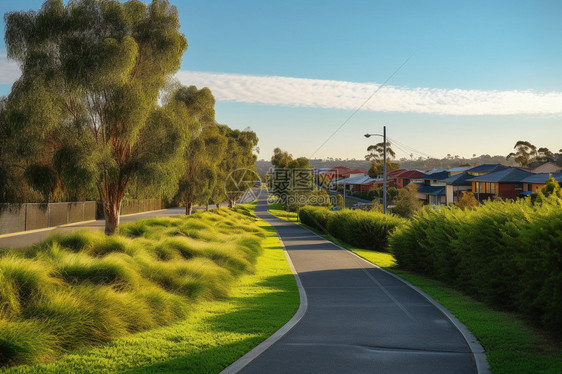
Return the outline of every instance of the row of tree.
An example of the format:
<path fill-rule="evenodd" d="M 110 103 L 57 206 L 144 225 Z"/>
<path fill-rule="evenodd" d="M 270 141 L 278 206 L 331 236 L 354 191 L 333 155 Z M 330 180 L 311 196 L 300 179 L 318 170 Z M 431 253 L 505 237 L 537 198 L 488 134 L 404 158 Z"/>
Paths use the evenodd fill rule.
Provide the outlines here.
<path fill-rule="evenodd" d="M 175 198 L 184 201 L 189 214 L 193 203 L 218 204 L 229 198 L 230 205 L 237 194 L 226 196 L 223 180 L 237 168 L 254 168 L 255 157 L 253 152 L 258 140 L 255 132 L 234 130 L 215 122 L 213 97 L 210 90 L 179 86 L 172 78 L 180 66 L 182 56 L 187 47 L 187 39 L 179 31 L 178 11 L 165 0 L 154 0 L 149 4 L 134 0 L 123 3 L 106 0 L 77 0 L 64 4 L 62 0 L 47 0 L 39 11 L 15 12 L 5 14 L 7 56 L 18 63 L 23 75 L 14 83 L 10 95 L 0 102 L 0 202 L 75 200 L 96 197 L 102 202 L 106 222 L 105 231 L 109 235 L 118 231 L 120 205 L 125 195 Z"/>
<path fill-rule="evenodd" d="M 534 162 L 545 162 L 552 161 L 556 160 L 562 156 L 562 148 L 556 153 L 551 151 L 546 147 L 537 147 L 528 141 L 519 140 L 521 141 L 517 141 L 514 147 L 515 151 L 507 155 L 506 160 L 512 159 L 521 166 L 524 167 L 530 166 L 529 165 Z"/>

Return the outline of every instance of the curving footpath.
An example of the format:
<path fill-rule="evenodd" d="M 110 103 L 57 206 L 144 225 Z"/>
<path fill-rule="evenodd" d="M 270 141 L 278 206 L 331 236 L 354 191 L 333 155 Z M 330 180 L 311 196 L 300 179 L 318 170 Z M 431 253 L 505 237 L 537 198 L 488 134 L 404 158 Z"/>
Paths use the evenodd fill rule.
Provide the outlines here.
<path fill-rule="evenodd" d="M 301 306 L 294 318 L 278 332 L 227 368 L 222 373 L 432 373 L 489 373 L 483 349 L 469 331 L 445 309 L 422 292 L 408 283 L 298 225 L 278 219 L 268 213 L 266 199 L 261 197 L 256 208 L 256 214 L 274 226 L 284 246 L 301 291 Z"/>

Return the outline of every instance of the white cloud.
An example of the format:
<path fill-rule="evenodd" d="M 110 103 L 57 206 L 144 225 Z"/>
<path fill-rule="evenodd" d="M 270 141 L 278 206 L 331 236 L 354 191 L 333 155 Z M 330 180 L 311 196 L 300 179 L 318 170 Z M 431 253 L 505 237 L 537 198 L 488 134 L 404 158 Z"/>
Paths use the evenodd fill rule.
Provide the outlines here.
<path fill-rule="evenodd" d="M 6 53 L 0 53 L 0 84 L 11 84 L 17 80 L 21 76 L 21 72 L 18 65 L 13 61 L 7 59 Z"/>
<path fill-rule="evenodd" d="M 258 76 L 188 71 L 179 71 L 176 77 L 185 85 L 205 86 L 210 88 L 218 101 L 223 101 L 306 107 L 333 108 L 355 110 L 364 103 L 380 86 L 376 83 L 361 83 L 341 81 L 308 79 L 273 76 Z M 496 91 L 426 88 L 412 88 L 385 86 L 363 106 L 362 110 L 385 112 L 403 112 L 460 115 L 509 115 L 522 114 L 545 115 L 562 115 L 562 92 L 508 91 Z"/>

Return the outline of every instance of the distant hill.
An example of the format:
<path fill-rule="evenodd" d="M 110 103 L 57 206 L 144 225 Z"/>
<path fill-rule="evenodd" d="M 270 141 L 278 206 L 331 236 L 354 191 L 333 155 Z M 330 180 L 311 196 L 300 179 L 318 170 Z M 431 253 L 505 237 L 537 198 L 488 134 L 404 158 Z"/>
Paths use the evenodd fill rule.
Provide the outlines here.
<path fill-rule="evenodd" d="M 512 159 L 506 160 L 505 156 L 495 155 L 497 156 L 484 155 L 468 159 L 464 158 L 446 158 L 440 159 L 430 158 L 424 159 L 420 158 L 416 159 L 408 159 L 404 158 L 393 161 L 399 163 L 401 168 L 407 169 L 428 170 L 435 168 L 442 168 L 447 169 L 466 165 L 473 166 L 484 164 L 502 164 L 508 166 L 517 166 Z M 319 159 L 313 159 L 309 161 L 312 168 L 329 168 L 337 166 L 344 166 L 353 169 L 362 169 L 366 171 L 370 168 L 370 162 L 365 160 L 348 159 L 346 160 L 329 158 L 325 160 Z M 257 172 L 263 177 L 272 166 L 271 162 L 267 160 L 259 160 L 255 163 Z"/>

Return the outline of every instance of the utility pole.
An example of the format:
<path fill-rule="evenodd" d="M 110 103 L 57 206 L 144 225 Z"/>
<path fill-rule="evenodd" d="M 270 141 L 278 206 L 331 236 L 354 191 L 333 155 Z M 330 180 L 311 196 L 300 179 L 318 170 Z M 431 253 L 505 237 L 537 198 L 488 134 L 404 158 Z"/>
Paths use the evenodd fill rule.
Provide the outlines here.
<path fill-rule="evenodd" d="M 387 206 L 387 177 L 386 148 L 387 144 L 386 139 L 386 126 L 383 126 L 383 140 L 384 144 L 383 149 L 384 156 L 383 157 L 383 213 L 386 214 Z"/>
<path fill-rule="evenodd" d="M 383 138 L 383 210 L 384 214 L 386 214 L 387 208 L 387 168 L 386 157 L 387 159 L 386 150 L 387 146 L 386 135 L 386 126 L 383 126 L 383 133 L 382 135 L 378 134 L 370 134 L 368 133 L 364 135 L 367 139 L 368 138 L 372 136 L 382 136 Z"/>

